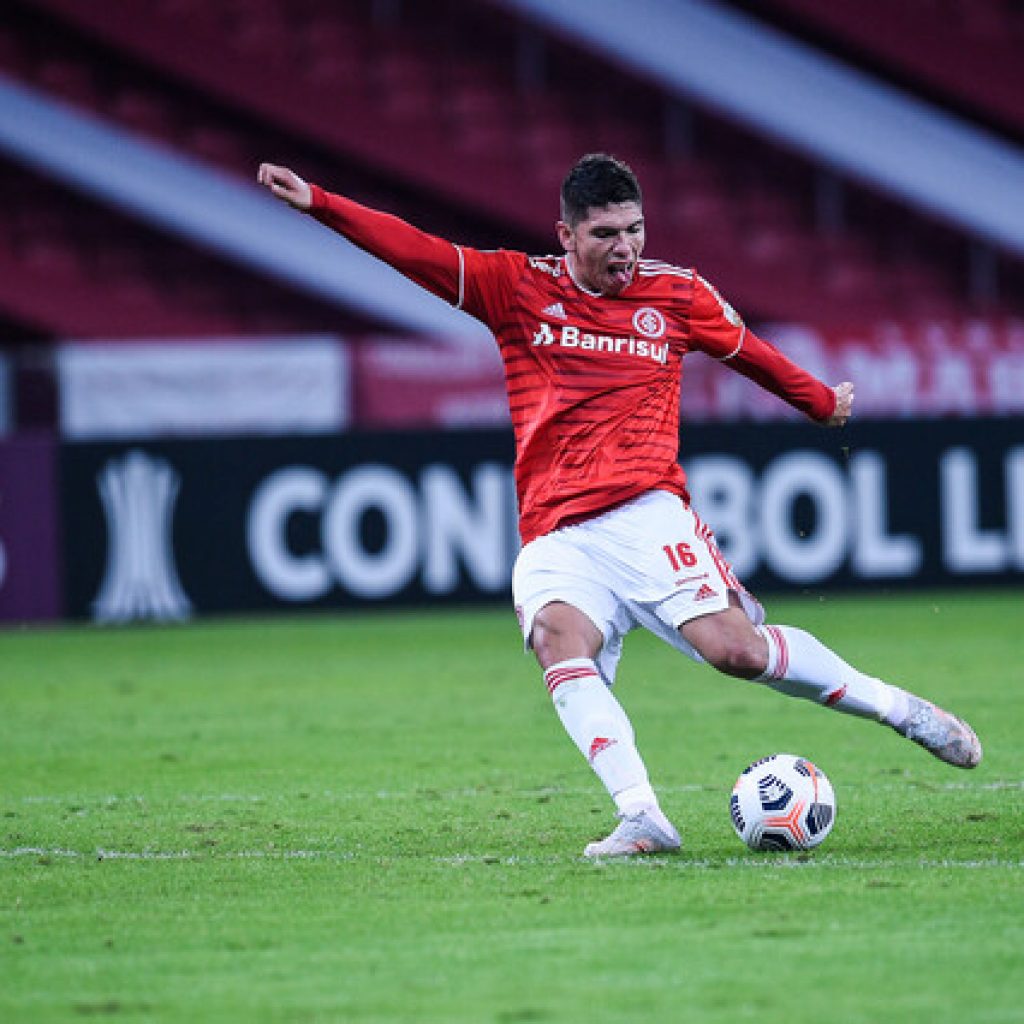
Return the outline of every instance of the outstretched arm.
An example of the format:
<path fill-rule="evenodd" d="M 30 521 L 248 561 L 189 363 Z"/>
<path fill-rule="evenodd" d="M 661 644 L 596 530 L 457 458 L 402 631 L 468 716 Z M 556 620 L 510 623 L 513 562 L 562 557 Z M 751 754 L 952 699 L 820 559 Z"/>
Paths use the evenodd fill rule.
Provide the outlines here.
<path fill-rule="evenodd" d="M 833 388 L 836 399 L 835 411 L 831 417 L 825 421 L 825 426 L 843 426 L 851 416 L 854 397 L 854 385 L 850 382 L 844 382 Z"/>
<path fill-rule="evenodd" d="M 289 168 L 264 162 L 259 168 L 257 178 L 259 183 L 269 189 L 271 193 L 300 211 L 308 211 L 312 204 L 312 190 L 307 182 Z"/>
<path fill-rule="evenodd" d="M 848 381 L 833 387 L 826 385 L 794 363 L 770 344 L 748 330 L 745 334 L 739 351 L 724 360 L 724 364 L 742 374 L 825 426 L 842 427 L 851 416 L 854 397 L 854 385 Z"/>
<path fill-rule="evenodd" d="M 460 305 L 463 293 L 462 260 L 458 249 L 452 243 L 422 231 L 395 216 L 368 208 L 344 197 L 327 192 L 316 185 L 307 182 L 289 168 L 268 163 L 260 164 L 257 180 L 273 194 L 300 211 L 307 212 L 363 249 L 383 260 L 416 283 L 449 302 Z"/>
<path fill-rule="evenodd" d="M 715 288 L 698 275 L 694 275 L 693 320 L 694 330 L 691 345 L 702 350 L 753 381 L 816 421 L 827 426 L 843 426 L 851 415 L 854 391 L 852 382 L 844 382 L 834 387 L 829 387 L 786 357 L 778 349 L 746 328 L 741 319 Z"/>

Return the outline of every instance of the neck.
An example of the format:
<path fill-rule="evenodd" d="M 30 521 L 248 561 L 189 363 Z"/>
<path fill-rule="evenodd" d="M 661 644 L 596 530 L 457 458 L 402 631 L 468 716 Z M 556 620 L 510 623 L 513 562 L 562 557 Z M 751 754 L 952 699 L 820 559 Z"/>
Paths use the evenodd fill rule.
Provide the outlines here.
<path fill-rule="evenodd" d="M 570 277 L 579 289 L 592 296 L 598 296 L 602 294 L 599 290 L 592 287 L 583 280 L 580 275 L 575 260 L 574 254 L 570 252 L 566 254 L 566 267 Z"/>

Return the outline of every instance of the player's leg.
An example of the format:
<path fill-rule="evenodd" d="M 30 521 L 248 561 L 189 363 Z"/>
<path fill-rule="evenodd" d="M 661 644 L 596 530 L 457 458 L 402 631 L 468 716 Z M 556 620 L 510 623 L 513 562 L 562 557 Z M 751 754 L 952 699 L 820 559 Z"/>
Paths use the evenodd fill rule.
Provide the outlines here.
<path fill-rule="evenodd" d="M 628 716 L 602 678 L 596 660 L 604 644 L 604 635 L 583 612 L 562 600 L 546 604 L 534 617 L 530 641 L 563 726 L 615 802 L 622 823 L 605 840 L 589 845 L 584 853 L 589 856 L 612 856 L 679 848 L 679 835 L 661 810 L 636 744 L 634 731 Z"/>
<path fill-rule="evenodd" d="M 688 620 L 679 626 L 679 633 L 708 663 L 721 672 L 744 679 L 763 681 L 773 688 L 789 695 L 815 701 L 844 713 L 891 723 L 906 718 L 907 700 L 903 691 L 857 671 L 809 633 L 789 626 L 754 626 L 743 610 L 737 597 L 732 596 L 730 609 Z"/>
<path fill-rule="evenodd" d="M 977 766 L 982 750 L 975 734 L 966 723 L 933 704 L 873 676 L 858 671 L 810 633 L 796 627 L 772 625 L 754 626 L 741 606 L 738 596 L 732 593 L 730 609 L 683 622 L 679 627 L 680 635 L 712 666 L 730 675 L 762 682 L 781 693 L 813 701 L 849 715 L 871 719 L 888 725 L 947 763 L 966 768 Z"/>
<path fill-rule="evenodd" d="M 811 634 L 791 626 L 763 626 L 763 608 L 744 590 L 718 548 L 712 533 L 688 507 L 670 508 L 663 503 L 652 510 L 650 539 L 647 546 L 654 555 L 648 566 L 648 576 L 657 577 L 660 553 L 680 569 L 675 590 L 654 606 L 641 607 L 636 613 L 639 621 L 688 654 L 694 654 L 726 674 L 764 682 L 779 692 L 811 700 L 846 714 L 882 721 L 948 763 L 971 768 L 979 762 L 982 750 L 970 726 L 929 702 L 854 668 Z"/>
<path fill-rule="evenodd" d="M 818 702 L 841 712 L 875 720 L 890 726 L 901 735 L 917 743 L 938 758 L 956 767 L 973 768 L 981 761 L 982 749 L 975 733 L 967 723 L 929 701 L 854 668 L 810 633 L 792 626 L 763 625 L 756 629 L 766 644 L 767 658 L 764 670 L 755 677 L 777 691 Z"/>
<path fill-rule="evenodd" d="M 623 821 L 610 837 L 585 849 L 587 856 L 612 856 L 679 848 L 679 835 L 661 811 L 636 743 L 632 723 L 610 689 L 621 648 L 621 635 L 628 627 L 612 591 L 587 577 L 594 574 L 588 560 L 563 537 L 545 537 L 528 545 L 521 551 L 513 577 L 514 595 L 526 643 L 533 650 L 544 673 L 544 679 L 563 727 L 611 796 Z"/>

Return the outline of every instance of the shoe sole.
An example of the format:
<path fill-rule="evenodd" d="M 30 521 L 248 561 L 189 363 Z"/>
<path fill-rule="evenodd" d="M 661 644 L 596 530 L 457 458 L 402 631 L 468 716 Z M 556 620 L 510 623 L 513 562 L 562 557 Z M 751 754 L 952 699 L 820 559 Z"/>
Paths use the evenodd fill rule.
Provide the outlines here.
<path fill-rule="evenodd" d="M 640 840 L 635 843 L 629 848 L 624 848 L 613 851 L 604 851 L 596 848 L 601 844 L 590 844 L 584 849 L 583 856 L 590 859 L 625 857 L 663 853 L 673 853 L 679 851 L 682 843 L 673 845 L 655 843 L 654 841 Z"/>
<path fill-rule="evenodd" d="M 910 737 L 917 744 L 943 762 L 962 769 L 973 769 L 981 762 L 983 752 L 981 745 L 973 729 L 962 719 L 932 704 L 933 713 L 949 725 L 953 733 L 942 746 L 930 746 L 922 739 Z"/>
<path fill-rule="evenodd" d="M 980 742 L 972 728 L 965 722 L 954 715 L 948 716 L 960 727 L 960 733 L 952 743 L 956 747 L 962 743 L 964 748 L 961 757 L 948 757 L 938 754 L 941 759 L 954 766 L 966 769 L 975 768 L 981 761 L 983 753 Z M 954 755 L 954 750 L 949 752 Z"/>

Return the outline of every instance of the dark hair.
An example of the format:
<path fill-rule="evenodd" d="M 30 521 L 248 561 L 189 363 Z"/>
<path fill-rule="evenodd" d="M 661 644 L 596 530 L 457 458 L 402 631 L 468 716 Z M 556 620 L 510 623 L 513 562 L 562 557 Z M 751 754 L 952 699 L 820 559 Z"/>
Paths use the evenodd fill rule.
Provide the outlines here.
<path fill-rule="evenodd" d="M 642 194 L 637 178 L 629 166 L 615 157 L 602 153 L 592 153 L 584 156 L 570 169 L 561 186 L 561 219 L 572 227 L 586 218 L 590 209 L 594 207 L 603 207 L 613 203 L 634 202 L 642 205 Z"/>

